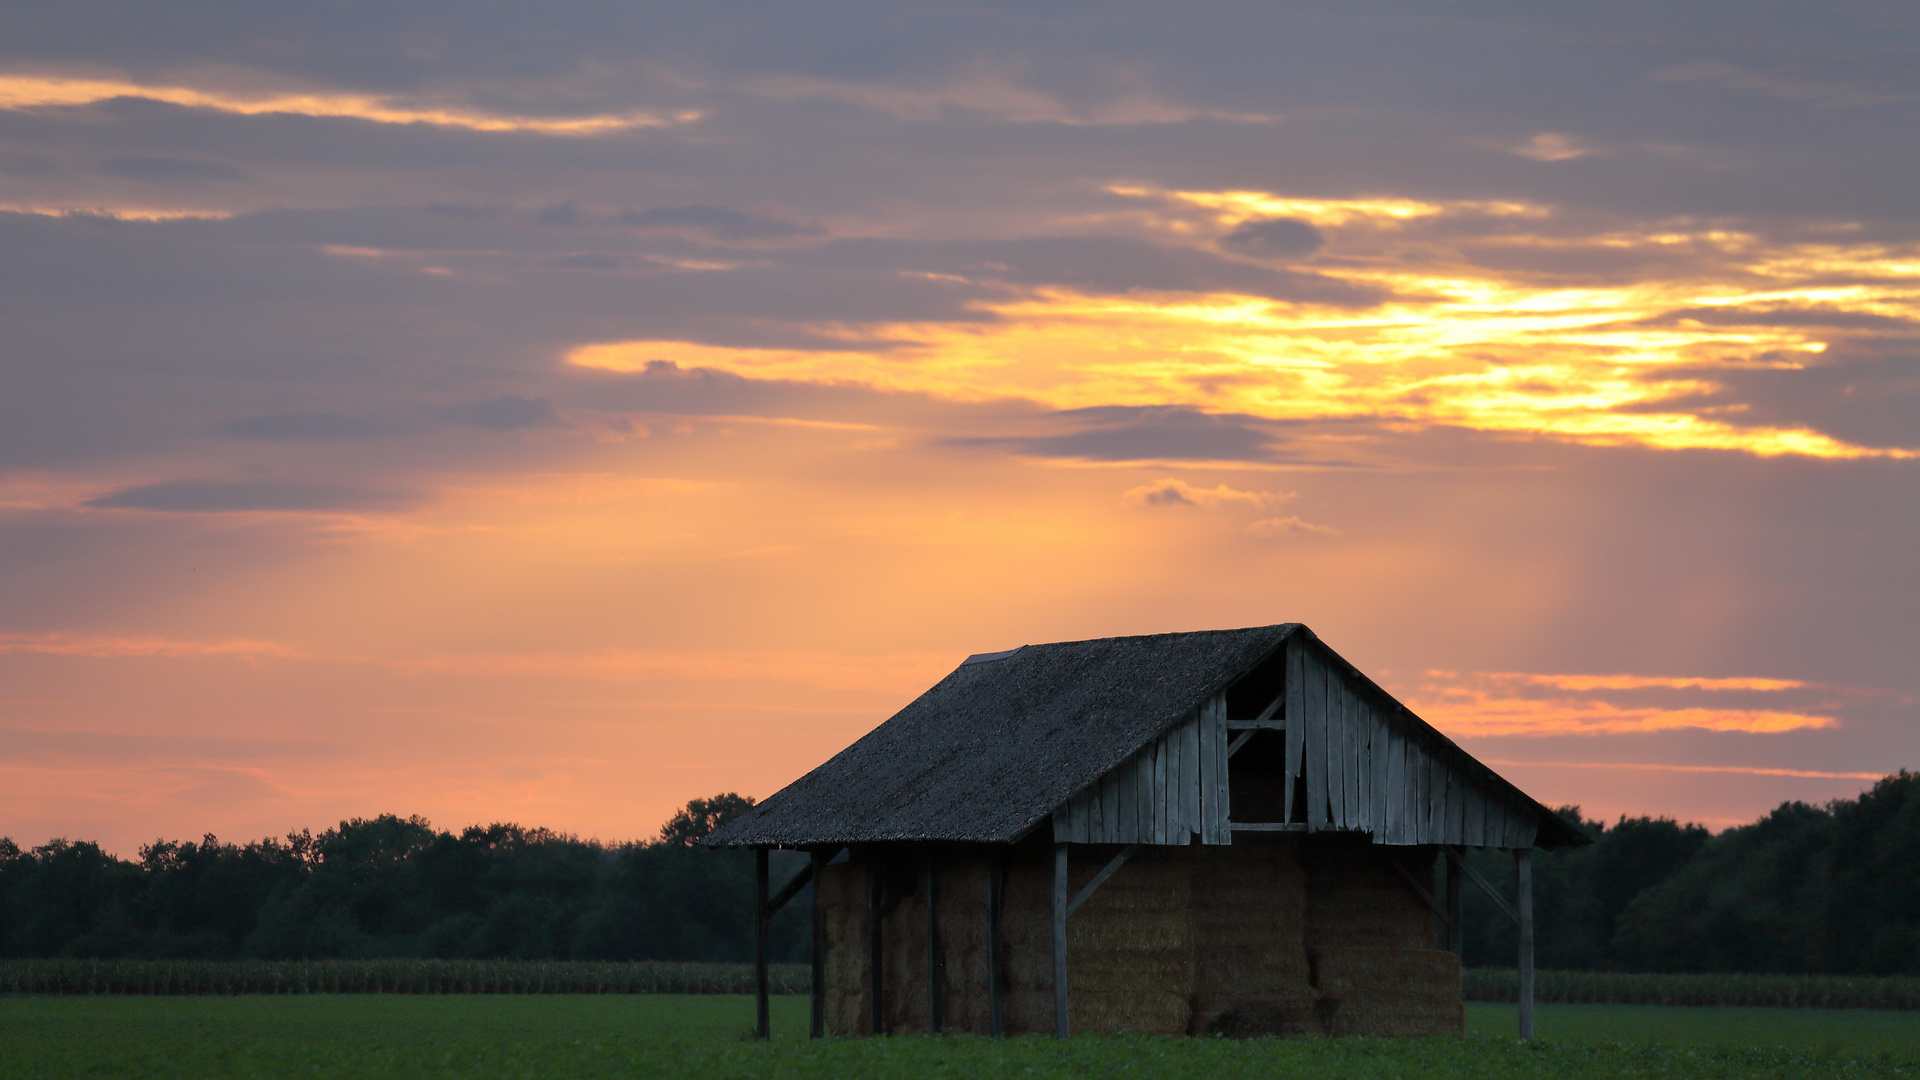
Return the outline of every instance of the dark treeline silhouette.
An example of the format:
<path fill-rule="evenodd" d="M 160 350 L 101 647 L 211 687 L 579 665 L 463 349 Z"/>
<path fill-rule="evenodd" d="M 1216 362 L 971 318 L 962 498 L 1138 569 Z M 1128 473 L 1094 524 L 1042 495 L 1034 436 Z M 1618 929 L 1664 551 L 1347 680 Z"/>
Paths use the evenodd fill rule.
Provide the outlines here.
<path fill-rule="evenodd" d="M 442 833 L 418 818 L 355 819 L 328 831 L 248 844 L 159 842 L 143 849 L 137 862 L 117 859 L 91 843 L 58 841 L 27 851 L 0 839 L 0 956 L 263 958 L 397 957 L 748 960 L 752 945 L 752 862 L 750 854 L 706 851 L 697 840 L 752 802 L 735 794 L 690 802 L 651 842 L 608 845 L 509 824 Z M 1592 846 L 1535 855 L 1538 964 L 1556 969 L 1920 975 L 1920 777 L 1902 771 L 1857 798 L 1817 807 L 1788 802 L 1754 824 L 1712 836 L 1702 827 L 1654 817 L 1588 822 L 1571 806 L 1560 813 L 1596 839 Z M 1469 966 L 1512 966 L 1515 934 L 1511 923 L 1469 884 L 1463 887 L 1464 959 Z M 802 895 L 775 919 L 774 959 L 806 959 L 808 898 Z M 1473 852 L 1474 866 L 1511 896 L 1514 864 L 1504 852 Z M 776 852 L 775 885 L 800 867 L 803 855 Z"/>
<path fill-rule="evenodd" d="M 0 838 L 0 957 L 276 958 L 397 957 L 742 961 L 751 959 L 753 928 L 753 856 L 703 849 L 696 841 L 753 802 L 729 793 L 691 802 L 668 821 L 655 842 L 606 845 L 540 829 L 498 824 L 453 833 L 435 830 L 424 819 L 387 816 L 347 821 L 316 836 L 307 832 L 241 845 L 206 837 L 200 843 L 160 841 L 142 849 L 137 862 L 118 859 L 93 843 L 58 840 L 28 851 Z M 808 941 L 804 895 L 782 912 L 772 928 L 775 960 L 804 960 Z M 804 855 L 775 855 L 777 884 L 804 862 Z"/>
<path fill-rule="evenodd" d="M 1700 826 L 1653 818 L 1622 819 L 1611 826 L 1583 820 L 1574 806 L 1559 812 L 1596 839 L 1592 846 L 1534 855 L 1538 963 L 1542 968 L 1668 972 L 1738 972 L 1804 974 L 1920 974 L 1920 787 L 1920 775 L 1904 771 L 1881 780 L 1857 799 L 1838 800 L 1821 807 L 1790 801 L 1752 824 L 1711 836 Z M 1470 966 L 1513 966 L 1515 953 L 1514 925 L 1470 884 L 1463 886 L 1464 961 Z M 1514 885 L 1513 861 L 1504 852 L 1471 853 L 1472 864 L 1510 897 Z"/>

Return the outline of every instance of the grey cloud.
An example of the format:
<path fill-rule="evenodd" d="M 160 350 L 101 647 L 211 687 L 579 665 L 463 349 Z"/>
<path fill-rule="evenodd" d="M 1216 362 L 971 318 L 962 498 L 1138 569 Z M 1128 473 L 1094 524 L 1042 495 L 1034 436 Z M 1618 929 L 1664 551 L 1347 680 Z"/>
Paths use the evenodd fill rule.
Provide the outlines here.
<path fill-rule="evenodd" d="M 112 176 L 151 181 L 246 180 L 249 174 L 245 170 L 219 162 L 172 157 L 118 157 L 102 163 L 100 171 Z"/>
<path fill-rule="evenodd" d="M 254 512 L 305 512 L 320 513 L 403 509 L 420 501 L 417 493 L 394 489 L 265 480 L 222 481 L 178 480 L 131 487 L 86 501 L 90 508 L 186 513 Z"/>
<path fill-rule="evenodd" d="M 572 198 L 542 209 L 537 215 L 538 223 L 547 226 L 569 228 L 579 227 L 584 223 L 584 218 L 578 202 Z"/>
<path fill-rule="evenodd" d="M 945 446 L 994 449 L 1025 456 L 1110 461 L 1272 461 L 1284 456 L 1276 443 L 1276 424 L 1256 418 L 1229 414 L 1210 414 L 1185 406 L 1120 407 L 1108 406 L 1057 412 L 1049 419 L 1069 430 L 1049 434 L 1026 436 L 959 437 L 942 440 Z"/>
<path fill-rule="evenodd" d="M 1311 223 L 1293 218 L 1267 218 L 1245 222 L 1220 238 L 1219 243 L 1225 247 L 1251 255 L 1287 258 L 1309 255 L 1325 244 L 1325 238 Z"/>
<path fill-rule="evenodd" d="M 1630 411 L 1654 412 L 1677 407 L 1700 410 L 1723 422 L 1744 426 L 1807 427 L 1848 443 L 1869 447 L 1920 450 L 1920 338 L 1846 342 L 1803 367 L 1683 370 L 1668 373 L 1671 378 L 1696 380 L 1717 386 L 1715 390 L 1652 403 Z"/>
<path fill-rule="evenodd" d="M 548 398 L 531 399 L 512 394 L 464 404 L 447 409 L 446 414 L 450 420 L 463 425 L 502 432 L 530 429 L 567 427 L 567 423 Z"/>
<path fill-rule="evenodd" d="M 393 430 L 390 426 L 366 417 L 334 413 L 304 412 L 237 417 L 218 426 L 219 433 L 234 437 L 267 442 L 353 440 L 381 435 Z"/>
<path fill-rule="evenodd" d="M 829 242 L 795 256 L 793 261 L 907 273 L 938 273 L 969 282 L 1067 286 L 1094 292 L 1118 293 L 1136 290 L 1223 291 L 1348 307 L 1370 306 L 1386 298 L 1382 291 L 1307 272 L 1277 269 L 1224 258 L 1206 251 L 1110 236 L 933 241 L 853 240 Z"/>
<path fill-rule="evenodd" d="M 820 230 L 773 217 L 753 214 L 718 206 L 691 205 L 622 211 L 618 220 L 640 230 L 681 230 L 723 241 L 771 240 L 820 234 Z"/>
<path fill-rule="evenodd" d="M 597 270 L 616 270 L 628 265 L 628 260 L 618 256 L 604 254 L 586 253 L 547 260 L 542 265 L 550 267 Z"/>

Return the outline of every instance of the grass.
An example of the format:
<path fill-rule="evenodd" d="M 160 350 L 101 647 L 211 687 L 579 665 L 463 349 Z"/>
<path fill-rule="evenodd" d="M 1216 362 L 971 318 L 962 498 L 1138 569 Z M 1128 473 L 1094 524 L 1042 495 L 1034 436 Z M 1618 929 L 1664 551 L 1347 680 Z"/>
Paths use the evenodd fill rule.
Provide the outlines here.
<path fill-rule="evenodd" d="M 1480 1004 L 1470 1008 L 1474 1034 L 1463 1040 L 1253 1040 L 1082 1037 L 1063 1043 L 1037 1036 L 994 1042 L 969 1036 L 809 1041 L 804 1038 L 805 1000 L 789 996 L 775 999 L 776 1038 L 767 1045 L 744 1039 L 752 1000 L 734 996 L 478 996 L 315 995 L 296 997 L 0 997 L 0 1077 L 83 1077 L 529 1078 L 665 1077 L 721 1080 L 985 1078 L 1110 1078 L 1230 1080 L 1300 1076 L 1316 1080 L 1568 1078 L 1665 1078 L 1920 1077 L 1920 1019 L 1907 1014 L 1830 1014 L 1798 1009 L 1788 1017 L 1802 1026 L 1784 1029 L 1775 1010 L 1690 1010 L 1637 1007 L 1550 1006 L 1540 1009 L 1541 1040 L 1525 1045 L 1511 1038 L 1512 1007 Z"/>

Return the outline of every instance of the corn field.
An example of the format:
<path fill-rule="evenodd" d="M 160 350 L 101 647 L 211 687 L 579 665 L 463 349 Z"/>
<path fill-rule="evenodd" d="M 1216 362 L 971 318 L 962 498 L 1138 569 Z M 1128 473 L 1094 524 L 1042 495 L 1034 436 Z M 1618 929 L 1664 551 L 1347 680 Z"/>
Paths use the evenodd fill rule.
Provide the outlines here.
<path fill-rule="evenodd" d="M 0 994 L 84 995 L 393 994 L 751 994 L 753 969 L 747 964 L 408 959 L 291 961 L 0 959 Z M 1601 972 L 1537 971 L 1534 999 L 1544 1003 L 1920 1010 L 1920 978 L 1723 974 L 1640 974 Z M 1468 969 L 1463 972 L 1463 997 L 1470 1002 L 1511 1002 L 1517 999 L 1518 976 L 1512 969 Z M 810 981 L 807 965 L 783 964 L 770 967 L 772 993 L 806 994 Z"/>
<path fill-rule="evenodd" d="M 1920 1010 L 1920 978 L 1901 976 L 1878 977 L 1748 974 L 1641 974 L 1606 972 L 1538 971 L 1535 977 L 1535 1001 L 1547 1003 L 1688 1006 L 1750 1006 L 1800 1008 Z M 1512 969 L 1469 969 L 1463 972 L 1463 995 L 1466 1001 L 1513 1002 L 1518 998 L 1518 974 Z"/>
<path fill-rule="evenodd" d="M 747 964 L 398 959 L 294 961 L 0 959 L 0 994 L 93 995 L 377 994 L 744 994 L 753 992 L 753 969 Z M 771 965 L 770 984 L 773 994 L 807 993 L 810 971 L 804 964 Z"/>

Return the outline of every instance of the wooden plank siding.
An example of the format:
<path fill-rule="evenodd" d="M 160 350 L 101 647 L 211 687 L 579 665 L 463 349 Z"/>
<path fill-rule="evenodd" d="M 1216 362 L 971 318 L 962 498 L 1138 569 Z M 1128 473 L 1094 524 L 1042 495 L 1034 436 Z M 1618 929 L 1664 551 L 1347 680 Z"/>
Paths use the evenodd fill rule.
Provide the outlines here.
<path fill-rule="evenodd" d="M 1366 832 L 1379 844 L 1527 848 L 1535 843 L 1539 828 L 1538 813 L 1523 796 L 1428 728 L 1407 721 L 1404 709 L 1313 642 L 1289 641 L 1281 659 L 1282 707 L 1271 719 L 1284 743 L 1285 777 L 1265 781 L 1283 785 L 1284 821 L 1260 824 L 1263 828 Z M 1232 843 L 1229 743 L 1237 732 L 1228 723 L 1250 726 L 1252 715 L 1228 718 L 1226 693 L 1219 692 L 1053 812 L 1055 838 L 1070 843 L 1171 845 Z M 1299 821 L 1295 789 L 1302 784 L 1305 818 Z"/>

